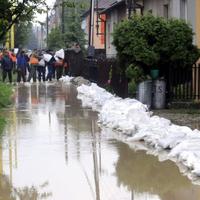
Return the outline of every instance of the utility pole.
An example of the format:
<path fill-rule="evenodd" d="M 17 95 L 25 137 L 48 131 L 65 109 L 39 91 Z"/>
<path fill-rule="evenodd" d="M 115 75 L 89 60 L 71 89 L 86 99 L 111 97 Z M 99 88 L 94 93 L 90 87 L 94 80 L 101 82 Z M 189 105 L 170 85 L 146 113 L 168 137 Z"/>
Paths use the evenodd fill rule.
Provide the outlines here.
<path fill-rule="evenodd" d="M 65 7 L 64 0 L 62 0 L 62 12 L 61 16 L 62 14 L 61 18 L 61 22 L 62 24 L 61 23 L 62 27 L 62 32 L 64 35 L 65 31 Z"/>
<path fill-rule="evenodd" d="M 90 3 L 90 19 L 89 34 L 89 46 L 93 46 L 94 38 L 94 0 L 91 0 Z"/>
<path fill-rule="evenodd" d="M 49 28 L 49 18 L 48 20 L 49 16 L 49 12 L 48 14 L 49 9 L 48 6 L 46 6 L 47 10 L 47 15 L 46 19 L 47 17 L 46 22 L 46 28 L 47 30 L 46 35 L 47 33 L 46 38 L 46 45 L 48 48 L 48 42 Z"/>

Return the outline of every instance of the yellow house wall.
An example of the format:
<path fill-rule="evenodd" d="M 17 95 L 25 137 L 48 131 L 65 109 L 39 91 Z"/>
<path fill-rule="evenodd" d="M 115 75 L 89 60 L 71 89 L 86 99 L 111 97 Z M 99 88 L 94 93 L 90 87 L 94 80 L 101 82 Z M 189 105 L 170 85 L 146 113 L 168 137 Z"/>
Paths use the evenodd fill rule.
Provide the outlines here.
<path fill-rule="evenodd" d="M 196 0 L 196 37 L 197 45 L 200 49 L 200 0 Z"/>
<path fill-rule="evenodd" d="M 8 49 L 13 49 L 15 46 L 14 29 L 14 25 L 13 25 L 10 30 L 9 30 L 7 34 L 6 47 Z"/>

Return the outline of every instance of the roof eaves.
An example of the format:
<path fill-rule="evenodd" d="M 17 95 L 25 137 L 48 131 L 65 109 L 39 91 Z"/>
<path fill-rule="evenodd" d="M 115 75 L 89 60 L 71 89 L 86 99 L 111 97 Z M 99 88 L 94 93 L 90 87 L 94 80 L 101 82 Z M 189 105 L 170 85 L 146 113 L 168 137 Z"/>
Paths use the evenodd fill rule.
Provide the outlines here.
<path fill-rule="evenodd" d="M 122 1 L 117 1 L 112 4 L 108 7 L 104 9 L 101 11 L 100 10 L 100 14 L 103 14 L 108 12 L 116 7 L 121 5 L 125 3 L 125 0 L 120 0 Z"/>

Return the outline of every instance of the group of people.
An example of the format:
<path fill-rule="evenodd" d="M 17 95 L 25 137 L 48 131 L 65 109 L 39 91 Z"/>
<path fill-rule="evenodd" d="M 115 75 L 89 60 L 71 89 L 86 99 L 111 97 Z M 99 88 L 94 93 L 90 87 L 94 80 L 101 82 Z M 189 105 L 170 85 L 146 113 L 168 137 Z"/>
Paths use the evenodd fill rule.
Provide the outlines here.
<path fill-rule="evenodd" d="M 22 82 L 31 81 L 35 82 L 38 80 L 39 82 L 52 81 L 52 79 L 56 79 L 59 80 L 62 76 L 63 75 L 67 75 L 68 65 L 66 61 L 64 60 L 64 56 L 60 57 L 54 55 L 56 54 L 52 52 L 45 52 L 34 50 L 36 51 L 31 52 L 27 52 L 23 50 L 19 50 L 16 54 L 14 50 L 10 51 L 6 50 L 8 49 L 3 49 L 0 53 L 0 62 L 2 73 L 2 79 L 4 83 L 8 77 L 9 82 L 12 83 L 13 81 L 13 73 L 17 73 L 17 81 L 18 83 Z M 48 55 L 48 59 L 45 59 L 45 55 Z"/>

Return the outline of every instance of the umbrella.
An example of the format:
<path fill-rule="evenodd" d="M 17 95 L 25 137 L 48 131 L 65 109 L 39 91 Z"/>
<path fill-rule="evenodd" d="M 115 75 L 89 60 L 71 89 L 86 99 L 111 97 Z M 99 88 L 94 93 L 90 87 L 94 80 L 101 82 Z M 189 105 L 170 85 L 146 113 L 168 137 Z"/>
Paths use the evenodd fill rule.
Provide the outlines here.
<path fill-rule="evenodd" d="M 64 50 L 62 49 L 58 50 L 60 51 L 56 51 L 55 55 L 60 58 L 63 59 L 64 59 L 65 55 Z"/>
<path fill-rule="evenodd" d="M 51 60 L 52 56 L 53 55 L 48 54 L 44 54 L 43 56 L 45 61 L 48 62 Z"/>

